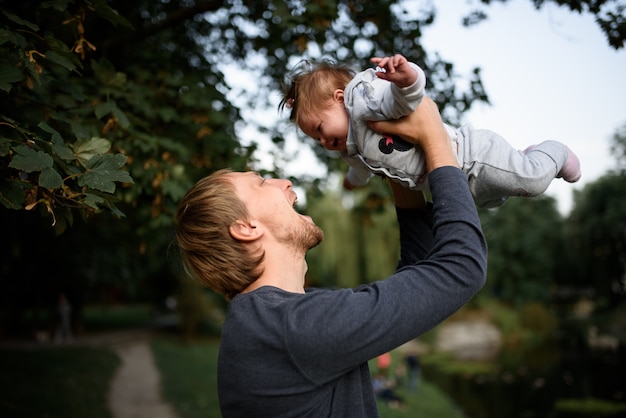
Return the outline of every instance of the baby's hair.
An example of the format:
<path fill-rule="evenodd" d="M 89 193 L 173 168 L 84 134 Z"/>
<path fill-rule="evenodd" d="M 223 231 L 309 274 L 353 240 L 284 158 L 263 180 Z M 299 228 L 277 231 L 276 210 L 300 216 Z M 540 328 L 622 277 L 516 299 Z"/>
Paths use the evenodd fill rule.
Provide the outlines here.
<path fill-rule="evenodd" d="M 309 116 L 320 111 L 333 96 L 333 92 L 338 89 L 344 90 L 347 85 L 355 75 L 355 71 L 346 65 L 336 63 L 330 60 L 323 60 L 316 63 L 308 60 L 301 60 L 287 76 L 287 82 L 284 88 L 284 96 L 278 107 L 280 113 L 286 108 L 290 109 L 289 120 L 297 124 L 299 119 L 304 116 Z"/>

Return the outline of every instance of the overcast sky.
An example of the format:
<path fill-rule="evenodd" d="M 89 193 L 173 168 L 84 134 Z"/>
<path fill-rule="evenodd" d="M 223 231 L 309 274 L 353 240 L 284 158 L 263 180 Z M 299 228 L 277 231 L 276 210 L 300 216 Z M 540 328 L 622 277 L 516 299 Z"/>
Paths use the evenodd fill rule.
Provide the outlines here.
<path fill-rule="evenodd" d="M 484 10 L 489 14 L 489 20 L 469 29 L 461 26 L 461 17 L 469 10 L 467 0 L 448 0 L 437 3 L 438 13 L 435 24 L 424 29 L 422 44 L 429 53 L 438 52 L 445 60 L 453 62 L 460 77 L 468 75 L 471 68 L 479 66 L 492 105 L 479 105 L 464 115 L 464 123 L 496 131 L 518 149 L 549 139 L 564 142 L 579 155 L 582 167 L 582 180 L 574 185 L 558 179 L 553 182 L 546 193 L 556 198 L 561 213 L 568 214 L 572 205 L 572 191 L 600 177 L 617 163 L 609 154 L 610 139 L 618 128 L 626 124 L 626 49 L 615 50 L 610 47 L 591 16 L 582 16 L 563 8 L 549 5 L 539 10 L 534 9 L 530 0 L 514 1 L 503 5 L 495 2 Z M 286 143 L 286 152 L 300 154 L 287 165 L 288 174 L 297 175 L 302 172 L 324 174 L 324 170 L 314 162 L 311 151 L 295 139 Z M 254 112 L 243 112 L 245 119 L 266 119 L 273 116 Z M 243 126 L 238 134 L 258 139 L 258 133 L 247 132 Z M 249 92 L 255 88 L 254 83 L 239 86 Z M 419 5 L 422 0 L 408 0 L 407 4 L 414 3 Z"/>
<path fill-rule="evenodd" d="M 612 50 L 591 16 L 583 16 L 552 5 L 536 10 L 529 0 L 512 2 L 503 5 L 496 2 L 486 9 L 491 19 L 469 29 L 460 26 L 460 18 L 467 9 L 465 0 L 448 0 L 437 4 L 439 12 L 435 26 L 425 30 L 423 43 L 428 51 L 438 51 L 444 59 L 454 62 L 460 74 L 466 74 L 473 66 L 479 66 L 492 106 L 481 105 L 466 114 L 463 121 L 479 128 L 487 128 L 498 132 L 517 148 L 524 149 L 527 145 L 548 139 L 564 142 L 580 156 L 583 175 L 580 182 L 574 185 L 556 179 L 546 192 L 557 199 L 561 212 L 568 213 L 572 203 L 572 190 L 598 178 L 616 165 L 616 160 L 609 153 L 610 140 L 618 128 L 626 124 L 626 50 Z"/>

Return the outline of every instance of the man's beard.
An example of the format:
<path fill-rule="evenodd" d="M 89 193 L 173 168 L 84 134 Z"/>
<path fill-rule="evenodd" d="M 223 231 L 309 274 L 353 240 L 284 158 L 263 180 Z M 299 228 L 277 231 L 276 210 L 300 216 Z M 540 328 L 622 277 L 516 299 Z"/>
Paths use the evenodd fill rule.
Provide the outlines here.
<path fill-rule="evenodd" d="M 283 229 L 283 230 L 279 237 L 279 241 L 292 244 L 295 249 L 304 253 L 318 245 L 323 239 L 324 235 L 322 230 L 316 225 L 301 218 L 301 222 L 297 225 Z"/>
<path fill-rule="evenodd" d="M 321 243 L 323 239 L 324 234 L 321 228 L 316 225 L 312 223 L 306 223 L 307 227 L 306 234 L 303 234 L 301 242 L 302 246 L 301 247 L 307 251 L 313 248 Z"/>

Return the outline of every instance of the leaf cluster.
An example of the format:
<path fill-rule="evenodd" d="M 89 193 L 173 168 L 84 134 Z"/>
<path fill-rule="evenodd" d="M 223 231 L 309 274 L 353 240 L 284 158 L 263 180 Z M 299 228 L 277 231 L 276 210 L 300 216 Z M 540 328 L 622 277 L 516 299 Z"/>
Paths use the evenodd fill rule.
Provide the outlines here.
<path fill-rule="evenodd" d="M 118 215 L 123 215 L 117 208 L 113 196 L 117 184 L 132 184 L 133 180 L 127 171 L 123 170 L 127 157 L 121 152 L 112 152 L 112 142 L 101 128 L 94 110 L 105 98 L 93 96 L 92 88 L 74 82 L 86 69 L 81 60 L 90 44 L 85 38 L 82 17 L 85 12 L 79 7 L 73 17 L 61 10 L 71 5 L 69 1 L 43 2 L 36 10 L 24 11 L 0 9 L 0 18 L 3 22 L 0 47 L 0 93 L 4 96 L 0 106 L 0 201 L 5 208 L 30 210 L 38 206 L 43 207 L 52 218 L 52 224 L 62 231 L 72 220 L 72 209 L 81 209 L 81 213 L 88 214 L 105 208 Z M 61 39 L 69 29 L 75 33 L 75 44 L 69 45 Z M 102 3 L 91 12 L 104 14 L 109 9 Z M 111 111 L 99 116 L 115 120 L 118 115 Z M 58 36 L 50 31 L 48 25 L 60 25 Z M 125 22 L 119 16 L 117 22 Z"/>
<path fill-rule="evenodd" d="M 130 33 L 143 25 L 141 20 L 132 21 L 121 15 L 104 1 L 56 0 L 41 3 L 35 8 L 16 2 L 1 5 L 0 14 L 3 24 L 0 47 L 0 123 L 0 201 L 5 208 L 19 210 L 44 209 L 58 233 L 72 224 L 75 214 L 85 218 L 104 209 L 119 217 L 124 216 L 122 207 L 135 208 L 150 221 L 152 227 L 169 223 L 174 205 L 197 176 L 194 172 L 227 165 L 242 167 L 247 156 L 237 150 L 239 144 L 233 137 L 233 119 L 237 119 L 237 111 L 225 103 L 223 93 L 219 91 L 220 77 L 202 72 L 203 60 L 193 67 L 192 59 L 174 49 L 157 51 L 142 49 L 147 40 L 139 38 L 135 45 L 114 45 L 111 41 L 126 30 Z M 162 36 L 175 36 L 172 29 Z M 202 49 L 195 43 L 195 53 Z"/>

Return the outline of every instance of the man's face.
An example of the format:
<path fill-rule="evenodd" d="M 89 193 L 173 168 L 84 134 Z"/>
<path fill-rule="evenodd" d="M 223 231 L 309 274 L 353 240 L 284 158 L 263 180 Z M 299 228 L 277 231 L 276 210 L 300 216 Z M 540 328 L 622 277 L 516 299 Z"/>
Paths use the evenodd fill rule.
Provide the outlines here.
<path fill-rule="evenodd" d="M 245 204 L 250 216 L 250 222 L 263 225 L 266 231 L 274 236 L 277 241 L 294 245 L 295 249 L 304 252 L 320 243 L 323 238 L 323 233 L 319 227 L 315 225 L 311 218 L 297 213 L 294 207 L 298 199 L 292 188 L 292 184 L 289 180 L 277 179 L 265 179 L 253 172 L 240 173 L 234 172 L 228 174 L 235 188 L 235 193 Z"/>

